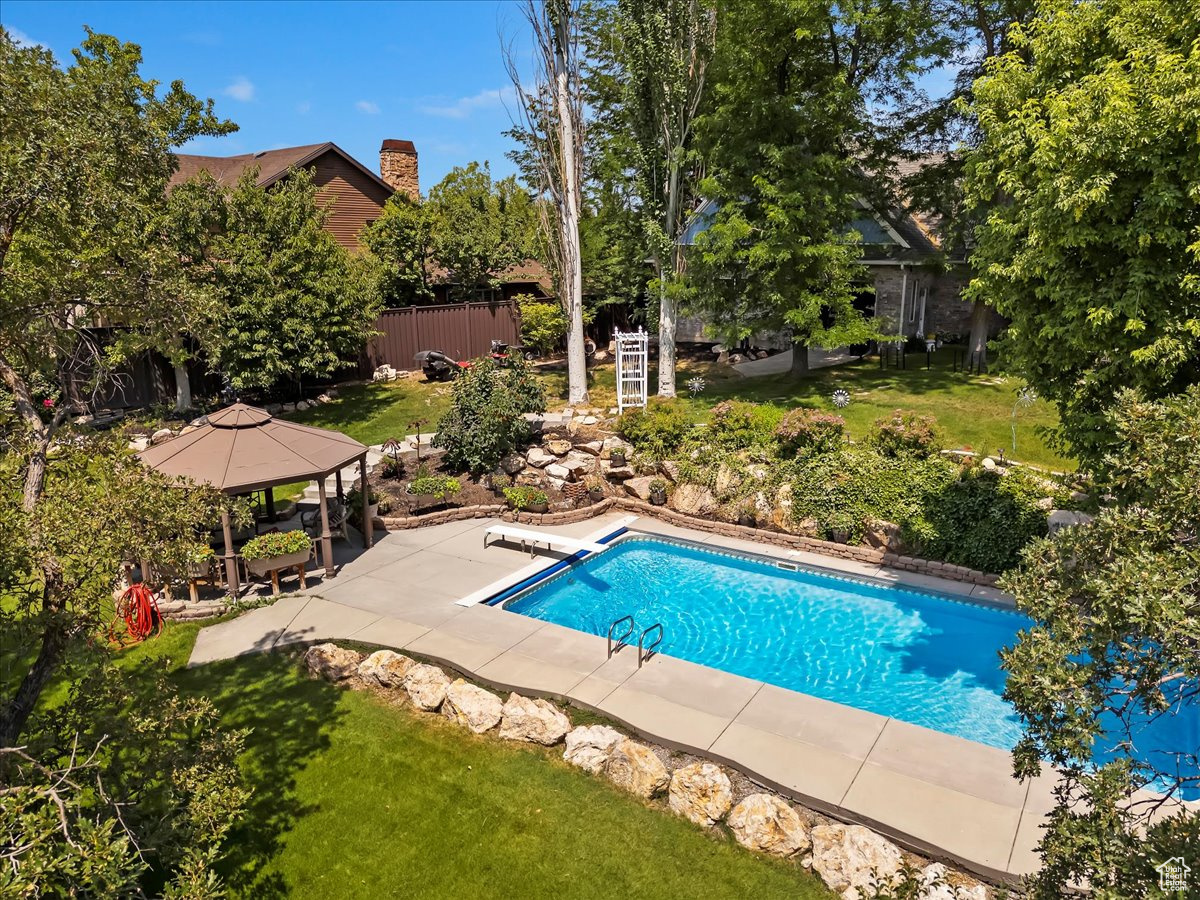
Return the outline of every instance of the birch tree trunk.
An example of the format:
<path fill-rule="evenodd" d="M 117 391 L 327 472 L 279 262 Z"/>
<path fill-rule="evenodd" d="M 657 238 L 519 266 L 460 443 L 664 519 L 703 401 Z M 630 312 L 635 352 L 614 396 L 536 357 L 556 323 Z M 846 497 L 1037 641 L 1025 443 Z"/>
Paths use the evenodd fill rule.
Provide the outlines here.
<path fill-rule="evenodd" d="M 559 205 L 559 236 L 561 263 L 560 288 L 568 322 L 567 347 L 568 381 L 568 403 L 573 406 L 587 402 L 588 396 L 582 309 L 582 277 L 579 226 L 581 197 L 580 174 L 582 169 L 575 125 L 571 92 L 572 88 L 567 50 L 571 39 L 570 10 L 565 4 L 555 22 L 555 105 L 561 165 L 561 199 Z"/>

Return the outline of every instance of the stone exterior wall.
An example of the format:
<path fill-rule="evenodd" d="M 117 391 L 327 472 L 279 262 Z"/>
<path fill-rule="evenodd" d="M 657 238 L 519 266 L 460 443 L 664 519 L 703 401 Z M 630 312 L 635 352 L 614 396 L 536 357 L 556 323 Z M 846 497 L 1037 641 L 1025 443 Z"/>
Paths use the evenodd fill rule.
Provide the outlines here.
<path fill-rule="evenodd" d="M 962 299 L 962 292 L 969 279 L 966 272 L 960 268 L 940 273 L 918 267 L 907 270 L 907 298 L 904 303 L 904 322 L 900 323 L 901 291 L 904 284 L 904 273 L 899 266 L 874 266 L 874 273 L 876 317 L 882 321 L 882 331 L 892 334 L 917 335 L 921 325 L 920 302 L 923 291 L 927 291 L 925 304 L 924 333 L 966 336 L 969 332 L 973 304 Z M 988 335 L 993 338 L 1005 324 L 1004 319 L 993 312 Z"/>
<path fill-rule="evenodd" d="M 398 192 L 406 194 L 413 200 L 420 200 L 418 169 L 418 155 L 414 145 L 411 141 L 388 139 L 383 142 L 380 152 L 380 175 L 383 181 Z"/>

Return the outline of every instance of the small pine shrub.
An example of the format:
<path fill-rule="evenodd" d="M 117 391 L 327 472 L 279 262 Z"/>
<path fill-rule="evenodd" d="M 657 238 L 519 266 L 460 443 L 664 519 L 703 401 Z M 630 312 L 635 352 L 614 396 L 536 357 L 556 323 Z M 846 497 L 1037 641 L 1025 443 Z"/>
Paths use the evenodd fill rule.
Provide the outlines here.
<path fill-rule="evenodd" d="M 939 451 L 942 447 L 935 417 L 896 410 L 891 415 L 882 417 L 876 420 L 872 429 L 870 441 L 882 454 L 893 457 L 904 455 L 929 456 Z"/>
<path fill-rule="evenodd" d="M 619 433 L 640 451 L 662 456 L 677 450 L 691 432 L 693 427 L 683 404 L 675 398 L 654 397 L 649 399 L 646 407 L 631 409 L 622 415 L 618 424 Z"/>
<path fill-rule="evenodd" d="M 816 409 L 800 407 L 791 410 L 784 414 L 775 430 L 775 437 L 783 454 L 788 455 L 829 452 L 842 447 L 846 422 L 842 417 Z"/>

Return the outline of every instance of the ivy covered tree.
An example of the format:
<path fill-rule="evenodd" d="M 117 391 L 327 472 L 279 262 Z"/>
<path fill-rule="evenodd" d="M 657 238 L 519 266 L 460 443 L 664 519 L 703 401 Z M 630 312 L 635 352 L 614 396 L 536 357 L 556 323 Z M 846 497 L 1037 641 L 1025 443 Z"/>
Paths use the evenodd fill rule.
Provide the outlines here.
<path fill-rule="evenodd" d="M 1116 440 L 1100 467 L 1100 486 L 1114 501 L 1086 526 L 1069 528 L 1028 548 L 1021 567 L 1004 582 L 1034 623 L 1002 657 L 1008 676 L 1005 694 L 1021 717 L 1025 733 L 1014 752 L 1016 775 L 1029 778 L 1048 766 L 1063 776 L 1040 848 L 1044 866 L 1032 884 L 1037 898 L 1059 898 L 1075 883 L 1089 883 L 1094 896 L 1108 898 L 1147 896 L 1146 889 L 1158 881 L 1153 867 L 1176 855 L 1191 860 L 1200 857 L 1200 819 L 1178 805 L 1200 790 L 1200 754 L 1195 723 L 1200 715 L 1200 496 L 1200 385 L 1181 395 L 1154 403 L 1123 393 L 1106 424 Z"/>
<path fill-rule="evenodd" d="M 1041 395 L 1057 403 L 1065 444 L 1084 463 L 1101 459 L 1113 440 L 1105 416 L 1119 390 L 1136 386 L 1152 398 L 1177 392 L 1200 380 L 1200 60 L 1200 18 L 1188 0 L 1100 0 L 1088 3 L 1055 0 L 1040 5 L 1037 18 L 1011 32 L 1012 51 L 996 59 L 974 92 L 983 139 L 969 169 L 969 199 L 986 210 L 973 255 L 976 274 L 967 295 L 991 304 L 1012 321 L 1003 345 L 1006 360 L 1016 366 Z"/>
<path fill-rule="evenodd" d="M 113 665 L 102 631 L 111 616 L 113 582 L 123 560 L 143 558 L 183 567 L 224 500 L 205 489 L 175 485 L 146 471 L 119 445 L 75 427 L 84 397 L 133 354 L 152 348 L 175 354 L 178 334 L 206 334 L 220 309 L 212 293 L 188 279 L 165 198 L 176 149 L 192 137 L 234 130 L 176 81 L 166 90 L 140 76 L 140 48 L 91 31 L 65 67 L 43 48 L 20 46 L 0 27 L 0 283 L 0 400 L 3 404 L 0 468 L 0 768 L 0 894 L 15 896 L 137 896 L 150 876 L 172 896 L 214 896 L 221 891 L 212 864 L 244 798 L 235 763 L 240 737 L 219 732 L 207 703 L 180 700 L 164 685 L 151 704 L 131 708 L 133 689 Z M 60 683 L 66 697 L 46 700 L 49 684 Z"/>
<path fill-rule="evenodd" d="M 305 380 L 326 378 L 356 360 L 380 310 L 379 280 L 371 258 L 354 257 L 323 227 L 328 213 L 307 170 L 295 171 L 268 190 L 256 186 L 257 169 L 246 170 L 231 192 L 205 172 L 175 188 L 169 199 L 194 279 L 208 286 L 221 301 L 220 329 L 204 343 L 205 349 L 235 388 L 265 390 L 284 382 L 299 392 Z"/>

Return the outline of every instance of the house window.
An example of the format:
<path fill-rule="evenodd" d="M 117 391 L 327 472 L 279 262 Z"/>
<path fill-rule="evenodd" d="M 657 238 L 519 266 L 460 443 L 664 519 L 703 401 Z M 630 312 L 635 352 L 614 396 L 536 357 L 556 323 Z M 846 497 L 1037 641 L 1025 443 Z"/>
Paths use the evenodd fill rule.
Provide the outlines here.
<path fill-rule="evenodd" d="M 476 289 L 476 296 L 475 298 L 477 302 L 485 302 L 492 303 L 497 301 L 497 289 L 490 287 L 480 287 Z"/>

